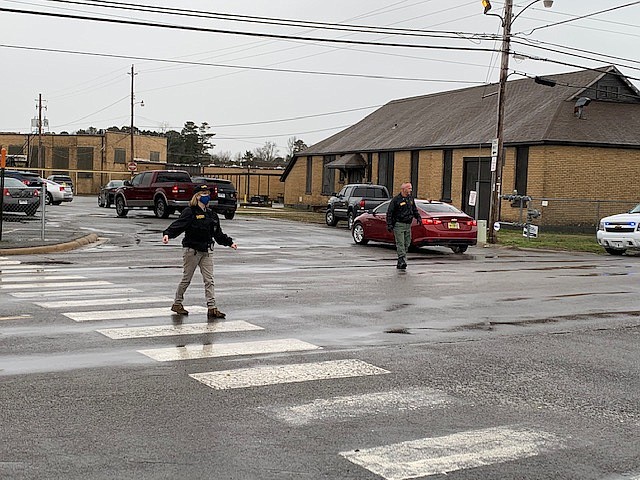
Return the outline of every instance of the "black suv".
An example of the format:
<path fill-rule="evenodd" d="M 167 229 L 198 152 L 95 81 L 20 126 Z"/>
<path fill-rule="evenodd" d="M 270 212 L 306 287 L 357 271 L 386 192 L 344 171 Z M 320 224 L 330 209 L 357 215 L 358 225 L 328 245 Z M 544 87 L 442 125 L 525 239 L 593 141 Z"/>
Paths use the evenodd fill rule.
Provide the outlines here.
<path fill-rule="evenodd" d="M 20 181 L 27 186 L 41 188 L 43 184 L 43 179 L 36 173 L 21 171 L 9 170 L 5 170 L 5 177 L 15 178 Z"/>
<path fill-rule="evenodd" d="M 202 177 L 199 176 L 191 178 L 194 183 L 205 184 L 211 189 L 211 201 L 209 205 L 213 211 L 219 214 L 223 214 L 226 219 L 233 219 L 237 208 L 237 192 L 232 182 L 225 179 Z"/>

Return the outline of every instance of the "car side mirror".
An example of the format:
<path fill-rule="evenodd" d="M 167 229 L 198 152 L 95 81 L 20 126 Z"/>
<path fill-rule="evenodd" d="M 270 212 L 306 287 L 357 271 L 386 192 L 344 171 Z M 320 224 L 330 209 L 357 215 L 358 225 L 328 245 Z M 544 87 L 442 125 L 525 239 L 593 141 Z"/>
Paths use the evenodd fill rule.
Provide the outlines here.
<path fill-rule="evenodd" d="M 124 186 L 132 186 L 132 184 L 129 180 L 125 180 L 123 183 Z"/>

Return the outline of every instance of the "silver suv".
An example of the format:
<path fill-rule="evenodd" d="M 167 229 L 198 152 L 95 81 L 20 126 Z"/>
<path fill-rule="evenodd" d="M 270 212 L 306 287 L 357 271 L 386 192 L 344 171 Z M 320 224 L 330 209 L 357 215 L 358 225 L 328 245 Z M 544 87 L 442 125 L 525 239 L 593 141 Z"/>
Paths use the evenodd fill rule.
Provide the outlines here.
<path fill-rule="evenodd" d="M 627 249 L 640 249 L 640 203 L 627 213 L 618 214 L 606 217 L 600 220 L 597 233 L 597 240 L 600 245 L 604 247 L 607 252 L 612 255 L 623 255 Z"/>

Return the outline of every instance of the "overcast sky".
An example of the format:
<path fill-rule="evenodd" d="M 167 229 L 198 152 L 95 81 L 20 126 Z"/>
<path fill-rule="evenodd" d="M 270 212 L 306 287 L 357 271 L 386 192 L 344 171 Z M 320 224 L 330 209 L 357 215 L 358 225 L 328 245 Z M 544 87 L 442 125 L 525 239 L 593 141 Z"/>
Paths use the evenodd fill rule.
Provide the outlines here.
<path fill-rule="evenodd" d="M 135 127 L 151 130 L 181 129 L 186 121 L 210 123 L 215 152 L 244 153 L 272 140 L 284 157 L 288 139 L 294 136 L 311 145 L 345 128 L 390 100 L 497 82 L 500 56 L 493 51 L 500 45 L 490 37 L 502 34 L 500 18 L 484 15 L 480 0 L 315 0 L 154 0 L 138 0 L 131 3 L 88 0 L 62 1 L 0 1 L 0 56 L 3 68 L 0 109 L 0 131 L 29 133 L 32 118 L 37 117 L 37 94 L 42 94 L 51 133 L 72 132 L 82 128 L 121 126 L 130 124 L 131 64 L 135 69 L 135 102 Z M 511 58 L 510 70 L 529 75 L 547 75 L 615 63 L 625 75 L 640 78 L 640 2 L 617 0 L 556 0 L 549 10 L 539 0 L 514 21 L 512 32 L 518 34 L 511 50 L 540 59 Z M 17 10 L 110 19 L 110 23 L 6 11 Z M 275 38 L 230 34 L 211 30 L 278 35 L 294 38 Z M 211 18 L 207 13 L 243 15 L 244 21 Z M 256 17 L 297 21 L 290 25 L 271 25 Z M 364 43 L 339 43 L 308 41 L 302 38 L 327 39 Z M 365 26 L 369 32 L 350 32 L 345 25 Z M 125 5 L 152 8 L 153 12 L 124 9 Z M 503 3 L 495 1 L 491 13 L 502 13 Z M 528 2 L 516 2 L 514 13 L 519 13 Z M 150 26 L 122 24 L 131 21 L 158 25 Z M 613 11 L 577 19 L 609 8 Z M 121 8 L 96 8 L 107 3 Z M 403 47 L 379 44 L 407 44 Z"/>

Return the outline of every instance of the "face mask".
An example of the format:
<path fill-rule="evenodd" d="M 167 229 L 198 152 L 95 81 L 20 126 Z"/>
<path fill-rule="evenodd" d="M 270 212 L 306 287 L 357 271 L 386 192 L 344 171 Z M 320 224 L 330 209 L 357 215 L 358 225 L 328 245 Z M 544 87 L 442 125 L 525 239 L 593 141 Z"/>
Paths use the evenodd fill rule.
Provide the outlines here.
<path fill-rule="evenodd" d="M 204 196 L 200 196 L 199 200 L 202 204 L 206 205 L 208 204 L 210 200 L 210 196 L 208 195 L 202 195 Z"/>

